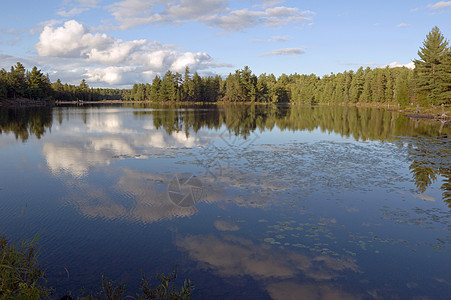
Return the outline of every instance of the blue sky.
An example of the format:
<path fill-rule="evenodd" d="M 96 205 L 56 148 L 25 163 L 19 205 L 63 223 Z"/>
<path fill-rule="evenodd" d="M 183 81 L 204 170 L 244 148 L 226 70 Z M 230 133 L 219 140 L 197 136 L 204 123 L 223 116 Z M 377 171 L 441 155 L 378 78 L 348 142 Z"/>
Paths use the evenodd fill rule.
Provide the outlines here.
<path fill-rule="evenodd" d="M 224 75 L 248 65 L 255 74 L 272 73 L 277 75 L 294 73 L 322 75 L 356 69 L 360 66 L 378 67 L 404 65 L 410 65 L 426 35 L 434 26 L 438 26 L 447 39 L 451 38 L 451 1 L 417 0 L 375 1 L 331 1 L 247 0 L 243 1 L 223 0 L 115 0 L 77 0 L 5 1 L 0 2 L 0 68 L 8 69 L 19 60 L 28 68 L 37 66 L 50 75 L 52 82 L 59 78 L 64 82 L 79 84 L 84 77 L 91 87 L 127 87 L 136 82 L 151 82 L 154 76 L 164 74 L 168 69 L 182 73 L 186 65 L 203 75 L 216 74 Z"/>

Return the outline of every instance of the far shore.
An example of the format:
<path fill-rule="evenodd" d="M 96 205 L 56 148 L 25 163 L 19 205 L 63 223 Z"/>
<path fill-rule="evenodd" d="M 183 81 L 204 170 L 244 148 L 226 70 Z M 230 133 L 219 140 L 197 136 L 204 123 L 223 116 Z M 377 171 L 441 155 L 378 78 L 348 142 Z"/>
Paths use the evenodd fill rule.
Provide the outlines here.
<path fill-rule="evenodd" d="M 179 102 L 171 101 L 159 102 L 149 101 L 151 100 L 143 101 L 107 100 L 95 101 L 75 101 L 53 100 L 49 101 L 43 100 L 36 100 L 21 98 L 13 100 L 9 99 L 4 100 L 0 100 L 0 107 L 5 107 L 9 108 L 18 107 L 40 107 L 66 105 L 75 105 L 79 106 L 84 105 L 109 104 L 155 104 L 170 105 L 174 104 L 183 105 L 200 105 L 207 104 L 226 105 L 249 104 L 266 105 L 272 103 L 248 102 L 227 102 L 223 101 L 215 102 Z M 451 120 L 451 106 L 445 107 L 445 114 L 443 114 L 442 108 L 439 106 L 419 107 L 419 111 L 414 105 L 404 106 L 394 103 L 321 103 L 312 105 L 325 106 L 333 106 L 337 105 L 342 106 L 349 106 L 375 108 L 386 109 L 393 111 L 397 111 L 405 114 L 406 117 L 418 119 L 427 119 L 447 122 Z M 286 105 L 311 105 L 307 103 L 286 103 Z"/>

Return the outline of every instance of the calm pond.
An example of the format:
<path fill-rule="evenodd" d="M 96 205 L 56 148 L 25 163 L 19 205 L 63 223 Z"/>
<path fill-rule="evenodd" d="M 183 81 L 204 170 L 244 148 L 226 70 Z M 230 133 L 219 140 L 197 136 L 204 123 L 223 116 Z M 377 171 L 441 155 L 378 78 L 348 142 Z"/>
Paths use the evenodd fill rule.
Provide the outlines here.
<path fill-rule="evenodd" d="M 449 124 L 413 120 L 388 110 L 339 107 L 222 105 L 200 106 L 111 106 L 58 107 L 51 109 L 0 110 L 0 233 L 15 241 L 39 235 L 41 250 L 40 262 L 47 271 L 48 284 L 56 289 L 55 297 L 97 288 L 102 274 L 109 279 L 126 282 L 128 294 L 134 296 L 138 290 L 141 272 L 151 277 L 158 272 L 170 273 L 176 265 L 180 282 L 187 277 L 195 284 L 194 298 L 317 299 L 446 299 L 451 293 L 451 238 L 450 217 L 451 195 L 451 128 Z"/>

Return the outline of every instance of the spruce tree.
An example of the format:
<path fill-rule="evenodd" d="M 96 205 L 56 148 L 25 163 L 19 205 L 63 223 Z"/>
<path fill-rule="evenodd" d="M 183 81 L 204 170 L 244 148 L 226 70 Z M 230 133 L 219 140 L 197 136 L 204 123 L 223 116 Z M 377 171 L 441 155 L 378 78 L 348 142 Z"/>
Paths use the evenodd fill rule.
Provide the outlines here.
<path fill-rule="evenodd" d="M 448 42 L 441 33 L 438 27 L 434 27 L 429 33 L 423 43 L 423 45 L 418 52 L 419 59 L 414 60 L 416 77 L 416 90 L 418 99 L 425 104 L 424 102 L 432 104 L 440 104 L 445 102 L 442 95 L 447 73 L 451 72 L 451 70 L 445 68 L 441 66 L 449 51 L 448 47 Z"/>

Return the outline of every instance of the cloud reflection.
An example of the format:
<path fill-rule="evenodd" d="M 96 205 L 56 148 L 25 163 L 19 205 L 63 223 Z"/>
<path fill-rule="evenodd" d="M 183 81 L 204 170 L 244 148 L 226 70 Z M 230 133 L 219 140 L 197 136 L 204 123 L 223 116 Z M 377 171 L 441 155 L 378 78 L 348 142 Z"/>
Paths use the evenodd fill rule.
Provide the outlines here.
<path fill-rule="evenodd" d="M 221 239 L 213 235 L 195 235 L 180 238 L 176 241 L 177 246 L 187 251 L 191 258 L 201 262 L 205 267 L 213 269 L 222 276 L 250 276 L 255 279 L 276 278 L 282 279 L 291 278 L 300 273 L 312 279 L 319 280 L 328 280 L 340 277 L 340 272 L 348 270 L 359 272 L 359 268 L 351 258 L 343 258 L 339 259 L 326 256 L 322 256 L 310 257 L 290 251 L 277 249 L 265 244 L 256 244 L 249 240 L 230 235 L 228 235 Z"/>
<path fill-rule="evenodd" d="M 90 168 L 97 166 L 109 166 L 113 158 L 134 157 L 145 158 L 163 151 L 167 153 L 167 149 L 190 148 L 205 145 L 207 141 L 193 134 L 188 136 L 183 132 L 174 132 L 168 135 L 165 131 L 156 129 L 151 123 L 147 124 L 136 123 L 132 120 L 125 120 L 113 109 L 104 109 L 101 113 L 94 111 L 84 111 L 87 115 L 86 124 L 80 125 L 76 123 L 70 127 L 61 126 L 55 128 L 56 130 L 43 144 L 42 152 L 45 158 L 50 172 L 56 176 L 67 174 L 79 178 L 88 175 Z"/>
<path fill-rule="evenodd" d="M 333 281 L 342 276 L 344 272 L 360 272 L 358 265 L 351 258 L 345 257 L 338 258 L 322 255 L 313 257 L 284 249 L 276 248 L 266 244 L 257 244 L 250 240 L 232 235 L 226 235 L 221 238 L 211 234 L 209 235 L 196 235 L 177 238 L 176 245 L 181 249 L 188 252 L 190 258 L 198 262 L 201 268 L 211 270 L 222 277 L 249 276 L 263 284 L 273 299 L 297 299 L 301 296 L 306 299 L 350 299 L 359 298 L 341 290 L 328 281 Z M 305 278 L 304 282 L 295 282 L 295 278 Z"/>
<path fill-rule="evenodd" d="M 111 168 L 112 173 L 121 172 L 117 180 L 108 185 L 98 185 L 81 181 L 77 178 L 73 180 L 66 180 L 70 193 L 65 199 L 83 215 L 90 218 L 101 218 L 111 220 L 124 220 L 134 222 L 150 223 L 180 217 L 189 217 L 199 212 L 195 206 L 183 208 L 176 205 L 170 200 L 168 193 L 168 184 L 175 175 L 167 172 L 155 171 L 151 173 L 143 172 L 128 168 Z M 198 202 L 211 203 L 224 207 L 231 203 L 244 207 L 263 208 L 269 207 L 276 199 L 263 195 L 264 189 L 256 189 L 260 192 L 252 192 L 245 197 L 241 195 L 234 195 L 229 193 L 230 188 L 238 189 L 245 192 L 245 187 L 239 185 L 240 178 L 236 178 L 234 183 L 230 180 L 225 183 L 215 182 L 210 178 L 202 178 L 204 193 Z M 221 220 L 214 223 L 216 229 L 220 231 L 235 231 L 239 230 L 238 224 Z M 74 176 L 78 174 L 83 175 L 88 169 L 87 165 L 76 165 L 78 169 L 74 166 L 71 170 Z M 71 163 L 75 164 L 79 156 L 75 155 L 71 160 L 64 161 L 67 166 Z M 63 161 L 56 161 L 62 167 Z"/>
<path fill-rule="evenodd" d="M 168 180 L 167 176 L 163 176 L 148 174 L 128 169 L 126 169 L 116 185 L 110 187 L 102 188 L 89 184 L 79 184 L 66 199 L 71 204 L 84 216 L 92 218 L 101 218 L 109 220 L 124 220 L 145 223 L 149 223 L 179 217 L 187 217 L 195 214 L 198 210 L 194 207 L 181 207 L 177 206 L 170 201 L 167 191 L 167 186 L 163 183 Z"/>

